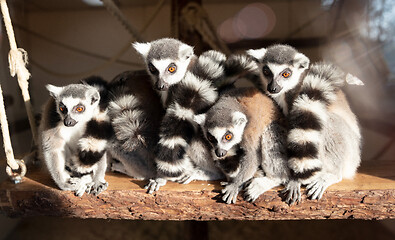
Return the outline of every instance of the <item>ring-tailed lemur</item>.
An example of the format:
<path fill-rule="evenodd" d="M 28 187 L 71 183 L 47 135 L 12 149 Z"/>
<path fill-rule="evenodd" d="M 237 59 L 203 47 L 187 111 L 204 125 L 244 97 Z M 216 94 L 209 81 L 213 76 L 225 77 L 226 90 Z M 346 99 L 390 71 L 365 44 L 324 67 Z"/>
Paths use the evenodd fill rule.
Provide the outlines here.
<path fill-rule="evenodd" d="M 346 82 L 350 84 L 363 85 L 361 81 L 350 74 L 345 74 L 334 65 L 322 63 L 312 64 L 309 68 L 310 60 L 304 55 L 288 45 L 275 45 L 265 49 L 251 50 L 247 52 L 258 61 L 261 69 L 261 77 L 267 94 L 276 101 L 288 119 L 288 125 L 287 149 L 289 156 L 288 164 L 294 179 L 287 186 L 285 190 L 287 197 L 286 201 L 290 203 L 300 200 L 300 184 L 307 185 L 307 195 L 312 199 L 320 199 L 327 187 L 342 180 L 342 178 L 352 178 L 360 163 L 360 154 L 361 136 L 358 123 L 343 93 L 340 89 Z"/>
<path fill-rule="evenodd" d="M 86 84 L 72 84 L 62 87 L 57 87 L 49 84 L 46 86 L 51 96 L 52 96 L 44 108 L 40 125 L 40 148 L 41 156 L 51 176 L 60 189 L 74 191 L 77 196 L 81 196 L 86 192 L 96 195 L 107 188 L 108 183 L 104 180 L 107 163 L 106 150 L 107 146 L 107 142 L 112 136 L 112 129 L 106 111 L 106 98 L 101 99 L 99 91 L 104 95 L 106 90 L 105 81 L 96 77 L 85 79 Z"/>
<path fill-rule="evenodd" d="M 226 72 L 223 64 L 226 58 L 222 53 L 214 51 L 209 51 L 202 54 L 198 57 L 194 55 L 194 52 L 192 47 L 175 39 L 165 38 L 147 43 L 134 43 L 133 46 L 143 57 L 146 63 L 148 72 L 151 76 L 155 84 L 156 89 L 160 91 L 166 111 L 165 115 L 161 123 L 160 132 L 160 138 L 157 146 L 155 163 L 158 171 L 158 175 L 157 179 L 151 181 L 148 186 L 149 192 L 156 190 L 168 180 L 184 183 L 188 183 L 193 180 L 200 178 L 197 169 L 199 169 L 186 153 L 193 138 L 198 132 L 198 124 L 193 120 L 195 116 L 204 112 L 212 106 L 218 97 L 218 86 L 215 84 L 219 82 L 224 85 L 223 77 Z"/>
<path fill-rule="evenodd" d="M 228 181 L 222 191 L 223 195 L 222 199 L 227 203 L 235 203 L 240 190 L 246 185 L 245 191 L 245 196 L 248 201 L 253 201 L 266 191 L 276 186 L 287 183 L 289 179 L 289 171 L 287 165 L 287 159 L 285 145 L 286 130 L 283 124 L 284 119 L 280 110 L 274 102 L 268 97 L 255 88 L 240 88 L 230 90 L 220 97 L 214 106 L 207 111 L 205 119 L 202 124 L 205 135 L 212 147 L 212 155 L 217 166 L 222 169 L 226 176 Z"/>

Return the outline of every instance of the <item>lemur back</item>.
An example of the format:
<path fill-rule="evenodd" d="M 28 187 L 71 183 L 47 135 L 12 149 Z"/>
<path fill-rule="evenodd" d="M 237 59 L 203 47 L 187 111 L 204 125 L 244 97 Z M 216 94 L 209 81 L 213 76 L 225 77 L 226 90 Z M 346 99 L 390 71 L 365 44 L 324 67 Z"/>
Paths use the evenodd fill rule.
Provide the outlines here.
<path fill-rule="evenodd" d="M 56 184 L 63 190 L 73 190 L 78 196 L 82 196 L 84 192 L 95 194 L 95 195 L 106 189 L 108 185 L 104 178 L 107 164 L 106 155 L 107 140 L 111 138 L 112 130 L 106 112 L 106 102 L 105 97 L 100 98 L 99 89 L 104 95 L 105 89 L 105 81 L 96 77 L 86 79 L 86 84 L 73 84 L 62 87 L 56 87 L 52 85 L 47 85 L 47 88 L 52 96 L 44 108 L 39 129 L 40 133 L 40 155 Z"/>
<path fill-rule="evenodd" d="M 344 177 L 352 177 L 360 163 L 360 149 L 361 137 L 358 124 L 340 88 L 347 83 L 359 85 L 364 84 L 350 74 L 346 74 L 334 65 L 325 63 L 317 63 L 310 65 L 310 61 L 307 57 L 290 46 L 284 45 L 275 45 L 265 49 L 247 51 L 258 62 L 261 72 L 262 85 L 267 87 L 264 91 L 278 103 L 288 120 L 288 125 L 287 149 L 289 157 L 288 166 L 290 167 L 293 179 L 287 186 L 288 196 L 286 201 L 292 203 L 300 200 L 300 184 L 307 184 L 307 195 L 313 199 L 319 199 L 327 187 L 339 181 Z M 354 157 L 348 159 L 338 158 L 343 153 Z"/>
<path fill-rule="evenodd" d="M 289 180 L 289 171 L 286 163 L 285 144 L 285 129 L 283 125 L 283 120 L 281 112 L 272 100 L 263 94 L 258 89 L 252 88 L 242 88 L 240 89 L 233 89 L 223 94 L 212 108 L 207 111 L 203 127 L 205 135 L 212 146 L 212 154 L 218 167 L 222 169 L 227 177 L 228 182 L 223 190 L 223 200 L 228 203 L 235 203 L 239 191 L 246 185 L 246 199 L 253 201 L 264 192 Z"/>
<path fill-rule="evenodd" d="M 158 181 L 152 181 L 148 187 L 150 192 L 157 190 L 159 185 L 165 184 L 166 180 L 171 180 L 183 183 L 187 183 L 195 179 L 200 179 L 195 173 L 199 171 L 199 166 L 195 166 L 188 155 L 187 152 L 192 140 L 198 133 L 198 125 L 194 120 L 195 116 L 204 112 L 212 106 L 218 97 L 218 86 L 216 86 L 216 81 L 222 78 L 225 71 L 223 65 L 225 58 L 224 54 L 214 51 L 209 51 L 204 53 L 198 57 L 194 55 L 192 47 L 177 40 L 166 38 L 147 43 L 135 43 L 134 46 L 138 52 L 142 55 L 147 65 L 147 70 L 154 82 L 156 89 L 160 91 L 166 111 L 165 115 L 161 123 L 160 132 L 160 137 L 156 151 L 156 157 L 155 161 L 158 172 Z"/>

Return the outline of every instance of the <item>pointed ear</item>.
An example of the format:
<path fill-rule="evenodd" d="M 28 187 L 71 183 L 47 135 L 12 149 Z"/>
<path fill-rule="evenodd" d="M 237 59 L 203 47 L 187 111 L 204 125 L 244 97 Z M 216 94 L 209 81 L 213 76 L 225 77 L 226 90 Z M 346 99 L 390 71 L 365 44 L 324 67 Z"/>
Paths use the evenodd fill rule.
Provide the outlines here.
<path fill-rule="evenodd" d="M 189 59 L 194 54 L 193 47 L 190 46 L 186 44 L 181 44 L 180 48 L 179 49 L 179 58 L 184 59 Z"/>
<path fill-rule="evenodd" d="M 133 46 L 139 54 L 140 54 L 145 58 L 146 58 L 151 47 L 151 43 L 143 43 L 135 42 L 132 44 Z"/>
<path fill-rule="evenodd" d="M 251 49 L 246 51 L 247 55 L 251 56 L 252 57 L 257 61 L 259 62 L 259 60 L 263 59 L 264 55 L 265 55 L 267 50 L 264 48 L 260 48 L 262 49 L 255 49 L 257 50 Z"/>
<path fill-rule="evenodd" d="M 297 53 L 294 58 L 293 63 L 293 64 L 295 67 L 307 69 L 309 66 L 310 62 L 309 58 L 305 56 L 305 55 L 301 53 Z"/>
<path fill-rule="evenodd" d="M 200 125 L 203 126 L 205 124 L 206 118 L 206 114 L 202 113 L 204 114 L 195 115 L 194 117 L 194 121 Z"/>
<path fill-rule="evenodd" d="M 98 91 L 94 88 L 90 88 L 87 92 L 86 95 L 87 99 L 90 99 L 91 101 L 91 105 L 100 100 L 100 95 Z"/>
<path fill-rule="evenodd" d="M 234 125 L 239 126 L 245 125 L 247 123 L 247 119 L 246 115 L 238 111 L 237 111 L 232 114 L 232 121 Z"/>
<path fill-rule="evenodd" d="M 62 90 L 63 90 L 63 87 L 59 87 L 49 84 L 47 84 L 46 87 L 50 94 L 53 98 L 57 98 Z"/>

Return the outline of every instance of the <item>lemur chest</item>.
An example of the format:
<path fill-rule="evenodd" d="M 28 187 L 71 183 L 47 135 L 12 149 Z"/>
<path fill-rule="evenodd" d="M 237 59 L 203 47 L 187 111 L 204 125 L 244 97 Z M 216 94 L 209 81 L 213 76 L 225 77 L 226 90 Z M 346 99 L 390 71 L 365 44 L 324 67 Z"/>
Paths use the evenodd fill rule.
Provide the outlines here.
<path fill-rule="evenodd" d="M 84 123 L 79 123 L 72 127 L 70 127 L 62 126 L 60 129 L 58 133 L 60 137 L 64 140 L 65 144 L 73 154 L 76 152 L 78 147 L 78 140 L 83 136 L 85 132 L 86 124 Z"/>

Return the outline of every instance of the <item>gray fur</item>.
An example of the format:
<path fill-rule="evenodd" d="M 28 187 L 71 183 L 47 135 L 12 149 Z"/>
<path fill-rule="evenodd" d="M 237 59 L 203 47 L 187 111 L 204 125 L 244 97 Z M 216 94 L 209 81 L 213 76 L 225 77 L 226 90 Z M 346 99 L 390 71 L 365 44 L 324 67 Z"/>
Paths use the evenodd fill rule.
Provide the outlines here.
<path fill-rule="evenodd" d="M 153 60 L 154 59 L 163 59 L 168 58 L 175 59 L 179 57 L 179 48 L 183 43 L 180 41 L 176 39 L 170 38 L 163 38 L 150 42 L 151 46 L 151 48 L 147 56 L 146 61 L 149 62 Z"/>

